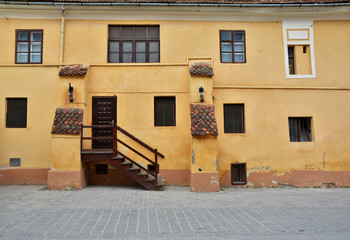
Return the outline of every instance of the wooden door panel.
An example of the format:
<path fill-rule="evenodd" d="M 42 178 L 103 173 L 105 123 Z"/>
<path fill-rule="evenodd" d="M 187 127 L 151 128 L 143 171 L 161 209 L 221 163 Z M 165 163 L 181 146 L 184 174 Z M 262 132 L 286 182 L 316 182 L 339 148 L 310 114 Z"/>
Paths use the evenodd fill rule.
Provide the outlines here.
<path fill-rule="evenodd" d="M 92 102 L 92 125 L 111 125 L 112 123 L 116 123 L 116 97 L 93 97 Z M 112 128 L 95 128 L 92 133 L 93 137 L 110 137 L 114 134 Z M 91 146 L 95 149 L 111 149 L 113 148 L 112 144 L 112 140 L 94 140 Z"/>

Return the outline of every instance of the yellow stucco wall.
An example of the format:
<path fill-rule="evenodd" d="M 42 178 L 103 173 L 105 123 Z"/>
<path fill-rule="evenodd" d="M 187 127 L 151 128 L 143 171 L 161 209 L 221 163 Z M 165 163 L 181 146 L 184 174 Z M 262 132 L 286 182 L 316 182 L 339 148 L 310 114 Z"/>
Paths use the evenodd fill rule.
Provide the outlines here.
<path fill-rule="evenodd" d="M 18 19 L 6 19 L 2 18 L 0 21 L 0 28 L 1 36 L 0 43 L 2 47 L 0 49 L 0 64 L 15 64 L 15 54 L 16 34 L 16 30 L 24 29 L 33 30 L 43 29 L 43 64 L 59 64 L 60 40 L 61 20 L 54 20 L 42 19 L 38 20 Z"/>
<path fill-rule="evenodd" d="M 350 100 L 350 69 L 348 65 L 350 29 L 350 21 L 314 21 L 314 39 L 317 79 L 285 79 L 282 25 L 281 21 L 242 22 L 184 21 L 132 21 L 100 20 L 67 20 L 65 30 L 64 63 L 90 65 L 86 78 L 58 78 L 58 67 L 12 67 L 0 66 L 1 99 L 0 104 L 5 109 L 5 97 L 28 97 L 28 127 L 24 129 L 5 129 L 5 110 L 0 113 L 0 135 L 1 141 L 0 166 L 7 166 L 9 157 L 22 157 L 23 167 L 47 167 L 51 165 L 52 145 L 60 145 L 61 138 L 52 139 L 50 131 L 55 109 L 59 106 L 85 108 L 84 123 L 91 124 L 92 96 L 117 96 L 117 124 L 160 151 L 167 158 L 159 159 L 161 169 L 190 169 L 191 155 L 191 140 L 189 102 L 199 94 L 194 92 L 201 83 L 213 88 L 214 101 L 219 132 L 217 137 L 220 174 L 229 171 L 230 163 L 245 161 L 250 172 L 264 169 L 281 171 L 300 170 L 350 171 L 348 155 L 350 128 L 349 118 L 350 110 L 345 107 Z M 155 24 L 160 26 L 160 64 L 107 64 L 108 24 Z M 44 29 L 43 64 L 59 64 L 60 20 L 46 20 L 0 19 L 0 31 L 5 33 L 0 40 L 0 45 L 8 47 L 0 49 L 0 64 L 13 64 L 15 53 L 15 29 Z M 245 30 L 247 64 L 220 64 L 219 30 Z M 154 127 L 154 96 L 176 96 L 176 127 Z M 223 130 L 223 103 L 243 103 L 245 107 L 245 134 L 225 134 Z M 301 143 L 291 143 L 289 139 L 288 116 L 312 116 L 313 142 Z M 188 71 L 188 61 L 190 57 L 211 58 L 215 76 L 211 78 L 195 78 L 193 89 L 190 84 L 191 78 Z M 67 102 L 68 83 L 72 83 L 76 95 L 74 104 Z M 77 162 L 73 166 L 65 159 L 58 169 L 77 170 L 81 168 Z M 342 90 L 323 89 L 328 88 L 346 88 Z M 311 89 L 289 89 L 294 87 Z"/>
<path fill-rule="evenodd" d="M 0 166 L 9 166 L 9 158 L 21 158 L 21 167 L 28 168 L 37 168 L 50 167 L 51 157 L 51 129 L 54 117 L 55 110 L 58 103 L 58 77 L 57 75 L 58 67 L 8 67 L 0 67 L 0 82 L 1 86 L 0 91 L 0 104 L 1 108 L 0 121 L 0 141 L 1 145 L 0 156 Z M 17 98 L 15 97 L 27 98 L 27 128 L 6 128 L 6 98 Z"/>

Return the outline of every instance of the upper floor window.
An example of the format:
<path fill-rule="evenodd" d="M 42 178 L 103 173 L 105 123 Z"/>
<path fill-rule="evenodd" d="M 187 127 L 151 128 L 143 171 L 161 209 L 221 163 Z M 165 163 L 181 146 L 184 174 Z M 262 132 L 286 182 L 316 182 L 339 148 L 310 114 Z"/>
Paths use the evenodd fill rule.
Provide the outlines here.
<path fill-rule="evenodd" d="M 42 55 L 43 35 L 43 31 L 41 30 L 16 30 L 16 58 L 15 62 L 18 63 L 23 64 L 38 63 L 42 63 Z"/>
<path fill-rule="evenodd" d="M 159 26 L 145 26 L 143 25 L 139 26 L 121 25 L 115 26 L 111 25 L 113 26 L 109 26 L 109 36 L 108 59 L 108 63 L 145 63 L 160 62 L 159 39 Z"/>
<path fill-rule="evenodd" d="M 220 44 L 221 62 L 224 63 L 245 63 L 246 61 L 245 39 L 245 31 L 234 31 L 220 30 Z"/>

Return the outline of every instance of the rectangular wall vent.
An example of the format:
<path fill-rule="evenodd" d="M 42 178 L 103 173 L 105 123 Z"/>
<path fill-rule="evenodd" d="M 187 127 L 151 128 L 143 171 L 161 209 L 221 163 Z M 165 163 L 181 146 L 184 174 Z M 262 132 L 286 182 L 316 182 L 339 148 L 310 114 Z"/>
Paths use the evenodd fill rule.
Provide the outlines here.
<path fill-rule="evenodd" d="M 9 159 L 10 163 L 10 167 L 17 167 L 21 166 L 21 159 L 19 158 L 11 158 Z"/>

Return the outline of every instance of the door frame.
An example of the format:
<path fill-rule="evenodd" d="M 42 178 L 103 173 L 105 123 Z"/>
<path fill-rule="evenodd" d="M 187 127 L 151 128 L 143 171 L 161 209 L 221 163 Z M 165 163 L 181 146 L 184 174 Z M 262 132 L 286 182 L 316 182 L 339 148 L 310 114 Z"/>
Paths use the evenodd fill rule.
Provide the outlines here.
<path fill-rule="evenodd" d="M 96 102 L 99 98 L 100 99 L 112 100 L 112 118 L 114 118 L 114 123 L 117 124 L 117 96 L 93 96 L 92 99 L 92 103 L 91 107 L 92 111 L 92 120 L 91 118 L 92 125 L 99 125 L 97 122 L 97 118 L 95 118 L 99 115 L 96 112 L 95 108 Z M 96 142 L 92 141 L 92 148 L 95 149 L 96 147 Z M 92 136 L 96 135 L 95 134 L 96 129 L 92 129 Z M 95 141 L 97 141 L 96 139 Z"/>

